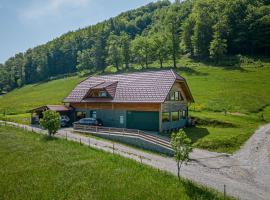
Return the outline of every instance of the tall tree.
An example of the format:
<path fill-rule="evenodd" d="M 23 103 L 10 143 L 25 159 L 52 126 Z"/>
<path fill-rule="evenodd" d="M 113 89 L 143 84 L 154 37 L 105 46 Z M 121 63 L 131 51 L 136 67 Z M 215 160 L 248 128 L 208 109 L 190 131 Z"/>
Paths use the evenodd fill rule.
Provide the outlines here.
<path fill-rule="evenodd" d="M 93 50 L 91 49 L 86 49 L 82 51 L 78 51 L 77 60 L 77 65 L 76 67 L 78 71 L 88 70 L 88 71 L 92 72 L 96 70 L 95 65 L 93 62 Z"/>
<path fill-rule="evenodd" d="M 181 44 L 181 48 L 184 53 L 188 53 L 192 56 L 194 55 L 193 46 L 192 42 L 191 37 L 193 34 L 194 25 L 194 21 L 190 16 L 183 24 L 181 28 L 182 28 Z"/>
<path fill-rule="evenodd" d="M 129 35 L 124 32 L 121 32 L 119 40 L 120 40 L 122 55 L 125 65 L 126 70 L 127 69 L 129 68 L 130 58 L 130 46 L 131 40 Z"/>
<path fill-rule="evenodd" d="M 122 55 L 121 42 L 119 37 L 113 34 L 111 34 L 108 39 L 107 47 L 108 51 L 107 63 L 112 65 L 116 67 L 119 72 L 120 66 L 122 66 L 123 57 Z"/>
<path fill-rule="evenodd" d="M 168 29 L 170 52 L 172 57 L 173 63 L 173 67 L 176 68 L 177 66 L 177 62 L 176 62 L 179 55 L 179 40 L 180 34 L 179 19 L 177 14 L 177 9 L 174 7 L 172 7 L 168 12 L 166 20 L 167 27 Z"/>
<path fill-rule="evenodd" d="M 132 49 L 134 61 L 141 64 L 142 68 L 143 67 L 145 66 L 147 68 L 151 58 L 153 47 L 153 43 L 152 39 L 148 37 L 138 36 L 132 42 Z"/>
<path fill-rule="evenodd" d="M 152 51 L 154 55 L 154 58 L 159 61 L 161 69 L 162 67 L 163 69 L 163 63 L 166 59 L 167 60 L 169 53 L 169 46 L 167 41 L 167 37 L 165 33 L 158 33 L 153 36 L 152 35 L 153 46 Z"/>

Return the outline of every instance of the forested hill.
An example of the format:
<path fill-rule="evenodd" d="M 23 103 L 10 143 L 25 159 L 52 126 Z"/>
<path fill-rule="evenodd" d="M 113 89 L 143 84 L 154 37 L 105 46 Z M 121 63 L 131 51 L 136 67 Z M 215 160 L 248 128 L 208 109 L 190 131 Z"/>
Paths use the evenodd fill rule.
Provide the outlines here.
<path fill-rule="evenodd" d="M 147 68 L 149 64 L 155 62 L 162 67 L 164 62 L 171 61 L 172 67 L 176 67 L 176 62 L 181 56 L 186 55 L 199 59 L 206 59 L 218 62 L 228 55 L 242 54 L 247 55 L 270 55 L 270 9 L 269 0 L 188 0 L 184 1 L 177 1 L 172 4 L 168 1 L 161 1 L 149 4 L 140 8 L 123 13 L 118 16 L 92 26 L 72 32 L 67 33 L 43 45 L 38 46 L 23 53 L 19 53 L 7 60 L 4 64 L 0 64 L 0 92 L 6 92 L 26 84 L 46 80 L 54 76 L 81 71 L 92 72 L 102 72 L 109 66 L 113 66 L 117 69 L 126 70 L 135 65 Z"/>

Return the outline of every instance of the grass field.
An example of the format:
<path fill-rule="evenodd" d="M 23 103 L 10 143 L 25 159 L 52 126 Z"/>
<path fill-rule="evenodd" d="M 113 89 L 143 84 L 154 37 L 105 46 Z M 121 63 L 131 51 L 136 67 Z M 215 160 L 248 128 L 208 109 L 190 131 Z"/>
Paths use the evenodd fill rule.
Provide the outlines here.
<path fill-rule="evenodd" d="M 0 126 L 0 199 L 101 199 L 173 199 L 223 199 L 222 195 L 216 192 L 184 180 L 178 181 L 175 176 L 168 174 L 119 156 L 88 148 L 75 143 L 59 139 L 49 139 L 43 136 L 13 128 Z"/>
<path fill-rule="evenodd" d="M 19 89 L 16 89 L 9 93 L 0 97 L 0 112 L 2 115 L 5 111 L 7 114 L 19 114 L 28 112 L 32 109 L 45 104 L 60 104 L 63 100 L 69 93 L 83 78 L 75 76 L 73 77 L 64 78 L 57 80 L 52 81 L 29 85 Z"/>
<path fill-rule="evenodd" d="M 205 122 L 197 127 L 186 130 L 188 134 L 194 141 L 194 146 L 214 151 L 226 152 L 231 153 L 237 150 L 249 137 L 258 126 L 265 123 L 270 122 L 270 81 L 269 77 L 270 71 L 270 61 L 265 59 L 258 59 L 242 58 L 237 62 L 231 61 L 220 66 L 216 66 L 210 63 L 198 62 L 187 58 L 183 58 L 178 61 L 178 67 L 177 72 L 187 79 L 190 88 L 196 102 L 190 106 L 191 115 Z M 25 113 L 31 109 L 46 104 L 54 104 L 61 103 L 63 99 L 83 78 L 76 76 L 44 83 L 29 85 L 11 92 L 4 96 L 0 96 L 0 118 L 2 118 L 1 113 L 7 112 L 9 118 L 19 121 L 25 121 L 25 117 L 23 113 Z M 228 121 L 233 126 L 222 125 Z M 142 70 L 135 67 L 129 71 Z M 112 68 L 108 68 L 107 72 L 112 71 L 116 71 Z M 156 70 L 155 64 L 152 64 L 151 68 Z M 219 121 L 219 124 L 212 123 L 213 120 Z M 225 111 L 230 112 L 225 117 Z M 18 116 L 16 114 L 23 114 Z"/>

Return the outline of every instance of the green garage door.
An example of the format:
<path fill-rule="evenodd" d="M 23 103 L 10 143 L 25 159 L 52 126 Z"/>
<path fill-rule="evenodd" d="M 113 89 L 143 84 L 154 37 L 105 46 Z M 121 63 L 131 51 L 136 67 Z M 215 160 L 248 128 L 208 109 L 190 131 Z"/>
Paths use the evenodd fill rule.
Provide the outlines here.
<path fill-rule="evenodd" d="M 157 112 L 152 112 L 134 111 L 127 111 L 127 128 L 131 129 L 135 129 L 151 131 L 158 131 L 159 129 L 159 113 Z"/>

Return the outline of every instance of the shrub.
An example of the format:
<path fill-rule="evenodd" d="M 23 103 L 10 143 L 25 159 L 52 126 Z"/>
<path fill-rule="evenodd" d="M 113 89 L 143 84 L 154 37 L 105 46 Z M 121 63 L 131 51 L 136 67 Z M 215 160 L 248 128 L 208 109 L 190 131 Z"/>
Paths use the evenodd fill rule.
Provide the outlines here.
<path fill-rule="evenodd" d="M 54 111 L 48 110 L 43 112 L 43 118 L 39 120 L 40 125 L 45 129 L 49 131 L 48 132 L 49 136 L 54 135 L 60 127 L 60 117 L 59 113 L 58 113 Z"/>

